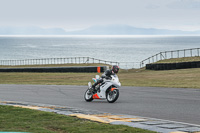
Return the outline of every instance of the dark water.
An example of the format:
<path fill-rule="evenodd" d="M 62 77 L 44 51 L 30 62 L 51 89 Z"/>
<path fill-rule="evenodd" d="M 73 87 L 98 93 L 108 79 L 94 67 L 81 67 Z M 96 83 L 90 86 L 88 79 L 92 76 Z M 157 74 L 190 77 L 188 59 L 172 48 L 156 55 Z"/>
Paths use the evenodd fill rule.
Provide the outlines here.
<path fill-rule="evenodd" d="M 105 60 L 123 62 L 139 62 L 151 56 L 163 51 L 168 51 L 173 50 L 193 48 L 200 48 L 200 36 L 46 36 L 48 37 L 42 36 L 0 36 L 0 60 L 24 59 L 51 58 L 79 57 L 90 57 Z"/>

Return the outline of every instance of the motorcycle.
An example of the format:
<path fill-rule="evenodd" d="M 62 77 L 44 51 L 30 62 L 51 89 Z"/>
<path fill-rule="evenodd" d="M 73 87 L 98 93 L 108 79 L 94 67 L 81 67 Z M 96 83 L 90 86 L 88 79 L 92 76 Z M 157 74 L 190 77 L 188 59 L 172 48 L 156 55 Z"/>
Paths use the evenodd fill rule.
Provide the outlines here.
<path fill-rule="evenodd" d="M 121 86 L 121 82 L 120 84 L 119 79 L 117 75 L 111 75 L 111 78 L 109 79 L 103 78 L 103 82 L 99 84 L 95 87 L 95 90 L 92 89 L 92 85 L 91 82 L 88 82 L 88 88 L 85 93 L 84 96 L 84 97 L 87 102 L 91 102 L 94 99 L 108 99 L 106 100 L 110 103 L 113 103 L 118 99 L 119 95 L 119 89 L 117 89 Z M 94 82 L 96 82 L 100 79 L 99 75 L 96 75 L 96 78 L 92 78 Z"/>

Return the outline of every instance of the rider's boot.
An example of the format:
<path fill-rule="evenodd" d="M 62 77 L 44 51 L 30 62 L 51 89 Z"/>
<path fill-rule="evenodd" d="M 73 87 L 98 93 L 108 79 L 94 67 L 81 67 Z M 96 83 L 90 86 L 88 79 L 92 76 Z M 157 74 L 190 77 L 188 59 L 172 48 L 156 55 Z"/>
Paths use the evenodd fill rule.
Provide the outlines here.
<path fill-rule="evenodd" d="M 95 87 L 96 89 L 95 85 L 92 85 L 91 89 L 93 93 L 96 93 L 96 90 Z"/>
<path fill-rule="evenodd" d="M 98 84 L 102 83 L 103 82 L 103 79 L 100 79 L 92 85 L 92 90 L 93 90 L 93 93 L 97 93 L 97 91 L 100 92 L 100 87 Z M 98 85 L 98 86 L 97 85 Z"/>

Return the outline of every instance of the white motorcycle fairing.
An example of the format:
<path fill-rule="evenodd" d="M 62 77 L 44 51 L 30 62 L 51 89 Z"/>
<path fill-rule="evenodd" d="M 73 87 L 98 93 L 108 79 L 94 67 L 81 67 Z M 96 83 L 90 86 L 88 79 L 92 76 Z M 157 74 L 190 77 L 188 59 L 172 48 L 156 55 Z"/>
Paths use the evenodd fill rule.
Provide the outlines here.
<path fill-rule="evenodd" d="M 112 92 L 114 89 L 119 89 L 116 87 L 120 87 L 121 85 L 121 83 L 120 83 L 117 75 L 111 75 L 111 78 L 113 79 L 109 80 L 104 79 L 104 80 L 101 86 L 100 87 L 100 91 L 96 91 L 98 92 L 93 95 L 93 99 L 106 99 L 106 92 L 111 86 L 112 88 L 111 89 Z M 115 87 L 112 87 L 113 85 Z"/>

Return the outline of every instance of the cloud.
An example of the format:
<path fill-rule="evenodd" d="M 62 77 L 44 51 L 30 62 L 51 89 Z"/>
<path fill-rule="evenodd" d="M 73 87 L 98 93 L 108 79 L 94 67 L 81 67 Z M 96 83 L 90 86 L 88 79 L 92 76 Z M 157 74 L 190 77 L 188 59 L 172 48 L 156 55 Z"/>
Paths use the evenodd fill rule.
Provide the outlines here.
<path fill-rule="evenodd" d="M 175 9 L 183 9 L 196 10 L 200 10 L 200 0 L 179 0 L 174 2 L 173 2 L 167 5 L 168 8 Z"/>

